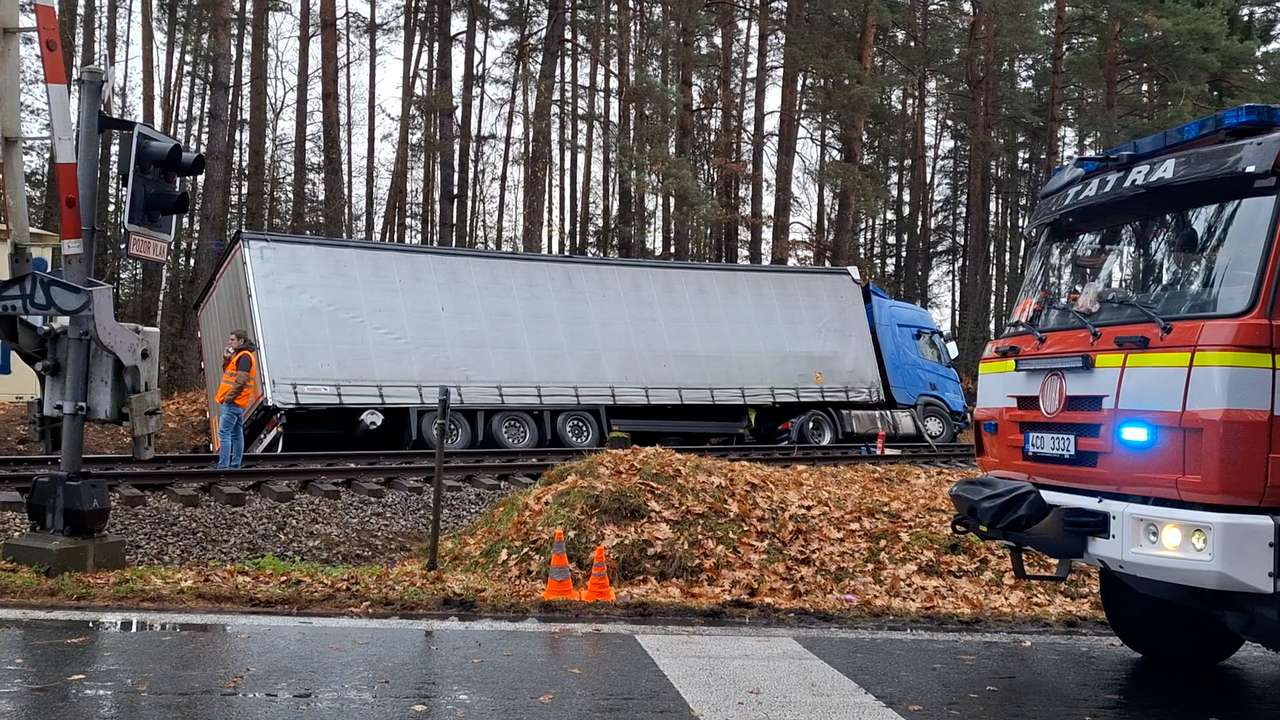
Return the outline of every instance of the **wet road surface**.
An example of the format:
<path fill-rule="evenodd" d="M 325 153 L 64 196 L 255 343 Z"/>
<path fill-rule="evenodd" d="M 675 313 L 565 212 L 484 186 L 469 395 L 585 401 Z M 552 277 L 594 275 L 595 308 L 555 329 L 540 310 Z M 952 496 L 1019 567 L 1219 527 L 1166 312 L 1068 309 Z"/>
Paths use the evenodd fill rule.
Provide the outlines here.
<path fill-rule="evenodd" d="M 1194 675 L 1151 669 L 1109 637 L 732 627 L 728 628 L 489 621 L 415 621 L 0 610 L 0 717 L 6 720 L 115 718 L 139 720 L 286 718 L 843 718 L 896 720 L 900 718 L 1160 718 L 1280 718 L 1280 657 L 1250 645 L 1222 667 Z"/>

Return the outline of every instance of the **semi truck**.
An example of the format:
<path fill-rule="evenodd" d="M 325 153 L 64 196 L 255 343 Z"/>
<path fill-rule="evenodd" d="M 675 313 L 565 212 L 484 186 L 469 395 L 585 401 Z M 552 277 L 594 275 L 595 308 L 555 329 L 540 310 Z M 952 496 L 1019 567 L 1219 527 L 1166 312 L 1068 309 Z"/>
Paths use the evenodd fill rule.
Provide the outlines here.
<path fill-rule="evenodd" d="M 246 329 L 258 347 L 259 391 L 246 415 L 246 447 L 251 451 L 350 446 L 434 447 L 438 387 L 447 386 L 451 403 L 445 438 L 447 448 L 599 447 L 613 430 L 630 434 L 639 442 L 781 442 L 822 445 L 865 436 L 950 442 L 968 424 L 968 410 L 949 344 L 926 310 L 894 300 L 849 268 L 782 267 L 552 256 L 243 232 L 232 241 L 196 305 L 211 421 L 216 423 L 215 391 L 222 373 L 224 343 L 232 330 Z"/>
<path fill-rule="evenodd" d="M 983 475 L 958 482 L 949 491 L 956 508 L 952 529 L 1005 545 L 1017 577 L 1062 581 L 1082 562 L 1099 568 L 1101 604 L 1112 630 L 1127 647 L 1158 662 L 1199 668 L 1227 659 L 1248 639 L 1280 651 L 1280 596 L 1277 583 L 1280 516 L 1280 253 L 1277 241 L 1277 161 L 1280 154 L 1280 107 L 1245 104 L 1070 162 L 1050 177 L 1028 222 L 1030 247 L 1025 279 L 1004 333 L 986 346 L 980 360 L 974 417 L 976 454 Z M 1024 559 L 1032 552 L 1057 560 L 1033 572 Z"/>

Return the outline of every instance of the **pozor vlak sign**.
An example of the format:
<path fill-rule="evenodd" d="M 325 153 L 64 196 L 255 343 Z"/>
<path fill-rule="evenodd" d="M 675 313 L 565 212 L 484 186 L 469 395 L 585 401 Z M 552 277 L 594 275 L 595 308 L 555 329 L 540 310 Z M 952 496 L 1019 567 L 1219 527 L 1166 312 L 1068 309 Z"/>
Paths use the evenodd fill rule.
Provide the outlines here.
<path fill-rule="evenodd" d="M 128 255 L 139 259 L 164 262 L 168 255 L 168 245 L 175 237 L 178 217 L 190 210 L 190 197 L 180 186 L 180 178 L 199 175 L 204 171 L 205 162 L 203 154 L 185 150 L 177 140 L 143 124 L 136 124 L 127 144 L 122 140 L 121 172 L 126 183 L 125 198 L 124 228 L 128 236 Z"/>

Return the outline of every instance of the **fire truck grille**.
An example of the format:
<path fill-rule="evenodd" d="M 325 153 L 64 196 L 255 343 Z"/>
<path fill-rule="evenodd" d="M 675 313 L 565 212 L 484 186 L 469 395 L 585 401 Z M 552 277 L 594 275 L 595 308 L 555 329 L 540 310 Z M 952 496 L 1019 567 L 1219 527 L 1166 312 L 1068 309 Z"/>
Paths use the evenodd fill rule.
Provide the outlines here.
<path fill-rule="evenodd" d="M 1023 451 L 1023 461 L 1041 464 L 1095 468 L 1098 464 L 1099 453 L 1091 451 L 1078 451 L 1074 457 L 1070 458 L 1062 458 L 1038 456 L 1029 456 Z"/>
<path fill-rule="evenodd" d="M 1101 424 L 1048 422 L 1023 422 L 1018 424 L 1022 433 L 1033 432 L 1070 434 L 1080 438 L 1098 438 L 1101 433 Z"/>
<path fill-rule="evenodd" d="M 1097 395 L 1068 396 L 1064 410 L 1068 412 L 1097 412 L 1101 411 L 1104 396 Z M 1023 411 L 1040 411 L 1038 396 L 1017 396 L 1017 409 Z"/>

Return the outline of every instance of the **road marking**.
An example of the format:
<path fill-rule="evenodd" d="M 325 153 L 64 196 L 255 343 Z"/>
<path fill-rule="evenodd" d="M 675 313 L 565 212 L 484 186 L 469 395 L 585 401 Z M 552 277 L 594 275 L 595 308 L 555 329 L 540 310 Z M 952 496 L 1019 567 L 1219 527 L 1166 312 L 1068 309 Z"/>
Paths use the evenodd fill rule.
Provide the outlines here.
<path fill-rule="evenodd" d="M 230 627 L 253 627 L 409 629 L 431 631 L 523 632 L 543 633 L 701 636 L 812 637 L 882 640 L 1016 643 L 1021 642 L 1115 645 L 1115 637 L 1106 634 L 1047 632 L 982 631 L 971 628 L 958 628 L 954 630 L 878 629 L 834 626 L 762 625 L 757 622 L 714 625 L 698 624 L 696 620 L 685 624 L 641 624 L 612 619 L 570 622 L 535 618 L 426 618 L 422 619 L 284 615 L 226 612 L 210 613 L 128 610 L 45 610 L 18 608 L 0 608 L 0 622 L 61 621 L 94 623 L 106 629 L 129 632 L 162 631 L 181 631 L 183 625 L 218 625 Z"/>
<path fill-rule="evenodd" d="M 875 720 L 903 720 L 900 716 L 854 682 L 811 653 L 790 637 L 679 636 L 646 634 L 635 637 L 679 692 L 699 719 L 710 720 L 841 718 Z"/>

